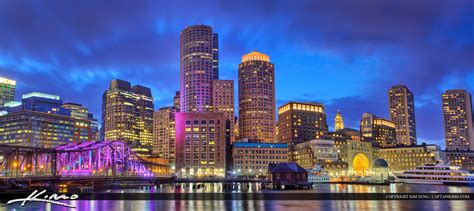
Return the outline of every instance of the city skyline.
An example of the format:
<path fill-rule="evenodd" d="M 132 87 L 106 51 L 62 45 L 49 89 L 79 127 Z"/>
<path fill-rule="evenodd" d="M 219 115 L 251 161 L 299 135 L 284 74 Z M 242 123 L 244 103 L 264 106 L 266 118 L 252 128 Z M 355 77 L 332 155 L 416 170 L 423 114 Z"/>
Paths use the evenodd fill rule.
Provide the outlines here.
<path fill-rule="evenodd" d="M 374 10 L 367 15 L 379 15 L 383 17 L 380 23 L 393 24 L 395 29 L 375 28 L 377 32 L 351 30 L 348 26 L 329 28 L 316 15 L 316 30 L 309 32 L 309 26 L 299 26 L 294 23 L 281 23 L 273 29 L 254 23 L 241 26 L 238 21 L 226 16 L 222 20 L 210 19 L 213 15 L 192 20 L 168 21 L 157 16 L 148 21 L 139 11 L 140 7 L 146 14 L 151 12 L 146 5 L 138 5 L 132 11 L 133 16 L 112 18 L 125 8 L 113 6 L 108 17 L 114 20 L 109 20 L 105 17 L 92 26 L 81 28 L 81 24 L 73 24 L 75 18 L 84 18 L 85 14 L 72 8 L 71 15 L 63 20 L 56 20 L 54 24 L 44 29 L 54 34 L 53 38 L 65 38 L 72 36 L 72 41 L 42 37 L 29 38 L 27 34 L 38 34 L 24 31 L 9 24 L 18 22 L 10 21 L 4 25 L 11 28 L 9 33 L 18 35 L 16 43 L 11 34 L 1 41 L 0 45 L 4 51 L 0 53 L 0 71 L 3 76 L 17 81 L 16 100 L 23 94 L 33 91 L 38 91 L 59 95 L 66 101 L 78 102 L 90 109 L 95 116 L 100 117 L 101 97 L 110 80 L 117 78 L 127 80 L 134 84 L 141 84 L 151 88 L 155 102 L 155 109 L 172 104 L 175 91 L 179 90 L 179 32 L 186 26 L 197 24 L 210 24 L 219 36 L 220 78 L 237 81 L 237 69 L 242 55 L 256 49 L 269 55 L 275 65 L 276 98 L 278 107 L 290 101 L 320 102 L 324 104 L 327 111 L 328 125 L 332 126 L 336 110 L 340 109 L 343 114 L 345 126 L 357 129 L 362 113 L 369 112 L 389 120 L 387 92 L 392 85 L 404 84 L 412 90 L 415 100 L 418 143 L 427 142 L 445 146 L 444 140 L 441 95 L 446 89 L 466 89 L 472 94 L 474 90 L 473 62 L 469 61 L 473 46 L 473 39 L 461 24 L 470 24 L 469 13 L 461 6 L 456 7 L 422 8 L 414 6 L 417 10 L 412 10 L 406 5 L 401 5 L 410 16 L 401 21 L 389 20 L 388 17 L 402 15 L 404 11 L 395 7 L 386 15 L 378 14 L 383 9 L 374 3 Z M 34 13 L 38 17 L 33 26 L 48 20 L 48 8 L 56 5 L 47 5 Z M 136 29 L 130 26 L 123 29 L 114 28 L 111 22 L 124 23 L 141 23 L 137 29 L 144 29 L 141 33 L 132 32 Z M 265 10 L 263 6 L 253 9 L 275 17 L 281 17 L 283 13 L 274 6 Z M 370 28 L 372 19 L 351 14 L 355 16 L 354 22 Z M 422 20 L 417 21 L 415 11 L 429 14 Z M 333 12 L 330 5 L 311 5 L 320 11 L 322 6 L 330 9 L 324 13 Z M 106 30 L 104 35 L 113 35 L 110 43 L 106 43 L 107 37 L 99 34 L 100 30 Z M 396 37 L 398 29 L 408 30 L 406 36 Z M 214 9 L 229 9 L 227 5 L 216 5 Z M 436 31 L 437 27 L 454 31 L 450 35 L 443 30 Z M 294 14 L 289 22 L 304 18 Z M 303 5 L 296 5 L 288 9 L 293 12 Z M 9 15 L 7 6 L 0 17 Z M 102 25 L 112 25 L 111 29 L 100 29 Z M 61 28 L 62 21 L 67 22 L 68 28 Z M 319 35 L 312 39 L 304 39 L 314 34 Z M 389 58 L 392 54 L 398 55 L 395 59 Z M 128 51 L 123 55 L 116 50 Z M 260 16 L 261 23 L 268 21 Z M 356 4 L 355 13 L 361 9 Z M 77 37 L 67 34 L 77 32 Z M 341 21 L 338 15 L 334 21 Z M 339 35 L 336 39 L 329 35 Z M 38 76 L 46 80 L 37 80 Z M 287 29 L 294 29 L 290 34 Z M 447 59 L 443 64 L 441 58 Z M 438 14 L 433 11 L 444 11 Z M 349 47 L 341 46 L 349 43 Z M 241 11 L 243 7 L 236 6 Z M 93 38 L 99 38 L 96 43 Z"/>

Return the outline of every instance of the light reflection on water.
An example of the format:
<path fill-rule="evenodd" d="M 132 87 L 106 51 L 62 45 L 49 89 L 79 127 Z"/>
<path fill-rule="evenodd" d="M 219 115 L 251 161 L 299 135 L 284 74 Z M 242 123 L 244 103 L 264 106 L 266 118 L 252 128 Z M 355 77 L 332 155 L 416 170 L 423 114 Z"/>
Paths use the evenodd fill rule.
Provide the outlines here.
<path fill-rule="evenodd" d="M 256 200 L 252 201 L 237 200 L 229 201 L 218 200 L 214 201 L 207 200 L 169 201 L 162 200 L 152 201 L 134 201 L 130 200 L 116 201 L 110 201 L 101 200 L 97 201 L 75 201 L 69 202 L 75 204 L 78 210 L 100 210 L 104 211 L 111 210 L 220 210 L 306 210 L 338 210 L 342 209 L 383 210 L 415 209 L 423 210 L 427 209 L 434 210 L 474 210 L 474 201 L 463 201 L 455 200 L 447 201 L 439 200 L 399 201 L 395 200 L 373 201 L 362 201 L 360 200 L 348 201 L 335 200 L 331 201 L 307 201 L 303 200 L 299 201 L 284 200 L 280 201 L 260 201 Z M 299 193 L 407 193 L 470 193 L 474 191 L 474 187 L 461 187 L 436 185 L 392 184 L 389 186 L 379 186 L 335 184 L 319 184 L 314 186 L 312 190 L 296 190 L 274 191 L 280 193 L 284 192 Z M 176 189 L 171 185 L 161 185 L 156 188 L 146 189 L 137 189 L 125 190 L 125 192 L 150 193 L 155 192 L 203 192 L 207 193 L 212 192 L 223 192 L 223 184 L 208 184 L 201 188 L 197 189 L 193 188 L 192 184 L 181 184 L 181 188 Z M 71 209 L 53 205 L 38 203 L 28 203 L 28 206 L 24 208 L 17 206 L 6 206 L 2 203 L 0 210 L 15 208 L 19 210 L 65 210 L 69 211 Z M 252 184 L 239 184 L 237 190 L 226 192 L 260 192 L 260 185 Z M 263 190 L 267 192 L 270 190 Z"/>

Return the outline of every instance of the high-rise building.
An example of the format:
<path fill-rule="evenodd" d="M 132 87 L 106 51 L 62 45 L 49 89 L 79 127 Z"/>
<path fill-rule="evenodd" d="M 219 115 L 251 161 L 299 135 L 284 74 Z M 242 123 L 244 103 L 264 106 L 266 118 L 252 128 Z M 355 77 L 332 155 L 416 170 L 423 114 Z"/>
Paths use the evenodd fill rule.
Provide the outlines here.
<path fill-rule="evenodd" d="M 226 119 L 226 140 L 229 140 L 229 144 L 234 142 L 234 84 L 234 80 L 213 80 L 212 88 L 213 92 L 212 96 L 214 97 L 212 103 L 214 112 L 223 112 Z"/>
<path fill-rule="evenodd" d="M 193 113 L 176 113 L 176 171 L 179 177 L 210 176 L 225 177 L 225 153 L 226 149 L 225 132 L 225 117 L 223 113 L 213 112 L 195 112 Z"/>
<path fill-rule="evenodd" d="M 116 79 L 111 81 L 109 89 L 105 91 L 103 95 L 102 112 L 102 126 L 104 130 L 104 138 L 107 140 L 117 140 L 126 142 L 130 144 L 140 145 L 146 147 L 151 147 L 153 132 L 153 108 L 154 110 L 153 100 L 150 89 L 142 86 L 137 85 L 132 87 L 130 82 Z"/>
<path fill-rule="evenodd" d="M 326 115 L 324 111 L 324 107 L 322 104 L 312 103 L 290 102 L 278 108 L 278 127 L 279 131 L 278 135 L 277 140 L 281 142 L 296 141 L 307 141 L 321 138 L 323 135 L 327 134 L 328 130 L 326 119 Z"/>
<path fill-rule="evenodd" d="M 397 85 L 392 87 L 389 91 L 389 108 L 390 113 L 391 121 L 395 123 L 396 129 L 396 137 L 398 145 L 409 145 L 416 144 L 416 131 L 415 112 L 414 97 L 412 93 L 406 86 L 402 85 Z"/>
<path fill-rule="evenodd" d="M 1 77 L 0 78 L 0 107 L 3 107 L 5 103 L 9 102 L 14 100 L 15 91 L 16 87 L 16 81 Z"/>
<path fill-rule="evenodd" d="M 472 102 L 471 95 L 465 90 L 447 90 L 442 96 L 443 109 L 444 119 L 444 124 L 446 147 L 446 151 L 463 151 L 474 150 L 474 134 L 472 106 Z"/>
<path fill-rule="evenodd" d="M 172 167 L 175 165 L 175 135 L 176 137 L 175 128 L 175 116 L 178 108 L 172 107 L 164 107 L 154 112 L 153 131 L 153 154 L 158 155 L 159 157 L 169 161 Z"/>
<path fill-rule="evenodd" d="M 89 113 L 89 109 L 80 104 L 76 103 L 69 102 L 67 103 L 62 104 L 62 107 L 71 111 L 70 116 L 77 119 L 88 120 L 90 121 L 92 137 L 93 140 L 99 140 L 98 121 L 94 118 L 92 113 Z"/>
<path fill-rule="evenodd" d="M 334 127 L 334 131 L 336 131 L 344 129 L 344 124 L 342 116 L 339 110 L 337 110 L 337 112 L 336 116 L 334 120 L 335 125 Z"/>
<path fill-rule="evenodd" d="M 213 29 L 209 26 L 203 25 L 193 25 L 185 28 L 180 35 L 180 95 L 181 93 L 180 108 L 180 112 L 201 112 L 212 111 L 212 81 L 218 77 L 218 61 L 217 57 L 218 50 L 216 45 L 217 41 L 217 34 L 213 33 Z"/>
<path fill-rule="evenodd" d="M 360 122 L 360 131 L 362 136 L 365 137 L 371 138 L 375 141 L 379 143 L 383 147 L 396 145 L 395 124 L 388 120 L 381 118 L 369 113 L 364 113 Z"/>
<path fill-rule="evenodd" d="M 219 78 L 219 54 L 218 35 L 217 33 L 213 33 L 213 46 L 212 50 L 213 54 L 212 53 L 213 63 L 213 70 L 214 74 L 213 78 L 214 80 L 218 80 Z"/>
<path fill-rule="evenodd" d="M 175 95 L 173 99 L 173 105 L 179 112 L 180 106 L 180 91 L 176 91 Z"/>
<path fill-rule="evenodd" d="M 0 117 L 0 144 L 4 144 L 24 146 L 32 146 L 46 148 L 52 148 L 61 145 L 73 142 L 88 142 L 97 140 L 97 123 L 93 122 L 93 118 L 77 118 L 70 109 L 62 107 L 62 101 L 59 96 L 35 92 L 23 95 L 21 103 L 17 105 L 8 108 L 8 113 Z"/>
<path fill-rule="evenodd" d="M 242 63 L 239 64 L 238 75 L 239 111 L 239 137 L 242 139 L 246 138 L 263 142 L 276 142 L 275 137 L 276 133 L 275 128 L 276 119 L 275 102 L 275 85 L 274 64 L 271 63 L 268 55 L 254 51 L 242 57 Z"/>

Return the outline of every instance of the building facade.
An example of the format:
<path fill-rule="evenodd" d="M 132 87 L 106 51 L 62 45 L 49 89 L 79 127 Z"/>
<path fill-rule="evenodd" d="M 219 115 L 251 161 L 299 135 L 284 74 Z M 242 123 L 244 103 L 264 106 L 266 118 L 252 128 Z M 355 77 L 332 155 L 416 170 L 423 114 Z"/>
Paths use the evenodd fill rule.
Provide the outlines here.
<path fill-rule="evenodd" d="M 154 109 L 153 100 L 150 89 L 139 85 L 131 86 L 130 82 L 116 79 L 111 81 L 109 89 L 104 92 L 102 106 L 102 125 L 104 133 L 103 137 L 107 140 L 115 140 L 122 141 L 134 145 L 151 148 L 153 136 L 153 111 Z"/>
<path fill-rule="evenodd" d="M 396 139 L 398 144 L 403 145 L 411 145 L 416 144 L 416 129 L 415 112 L 414 97 L 412 93 L 406 86 L 402 85 L 397 85 L 392 87 L 388 92 L 389 98 L 389 109 L 391 120 L 395 124 L 396 128 Z"/>
<path fill-rule="evenodd" d="M 288 162 L 288 145 L 284 143 L 255 143 L 239 142 L 235 142 L 232 146 L 232 173 L 231 175 L 236 177 L 245 176 L 255 177 L 262 176 L 268 176 L 268 170 L 269 164 L 275 164 Z"/>
<path fill-rule="evenodd" d="M 3 107 L 5 103 L 9 102 L 14 100 L 16 85 L 16 81 L 1 77 L 0 78 L 0 107 Z"/>
<path fill-rule="evenodd" d="M 23 95 L 22 102 L 16 106 L 9 108 L 7 114 L 0 117 L 0 143 L 5 144 L 23 146 L 32 146 L 46 148 L 53 148 L 57 146 L 74 142 L 88 142 L 97 140 L 97 125 L 92 116 L 89 118 L 79 118 L 73 115 L 72 110 L 62 107 L 62 101 L 59 96 L 35 92 Z"/>
<path fill-rule="evenodd" d="M 239 111 L 239 137 L 258 140 L 262 142 L 275 142 L 276 134 L 275 127 L 276 123 L 275 96 L 275 85 L 274 64 L 270 63 L 270 59 L 268 55 L 254 51 L 242 57 L 242 63 L 239 64 L 238 73 L 238 83 L 239 103 L 238 107 Z"/>
<path fill-rule="evenodd" d="M 395 124 L 388 120 L 381 118 L 369 113 L 364 113 L 360 122 L 360 129 L 361 135 L 365 137 L 370 138 L 379 143 L 381 147 L 392 146 L 396 145 L 396 131 Z"/>
<path fill-rule="evenodd" d="M 176 113 L 176 169 L 178 176 L 183 177 L 210 176 L 225 177 L 225 150 L 226 146 L 225 137 L 225 117 L 223 113 L 202 112 L 188 113 Z"/>
<path fill-rule="evenodd" d="M 278 133 L 277 140 L 280 142 L 286 142 L 294 140 L 307 141 L 321 138 L 323 135 L 327 134 L 328 130 L 326 119 L 326 115 L 324 111 L 324 106 L 321 104 L 309 103 L 290 102 L 278 108 Z"/>
<path fill-rule="evenodd" d="M 402 172 L 408 170 L 414 169 L 418 166 L 421 166 L 427 164 L 435 164 L 442 159 L 440 147 L 438 145 L 426 144 L 421 145 L 403 146 L 394 147 L 380 148 L 378 152 L 378 157 L 383 159 L 387 161 L 392 172 Z"/>
<path fill-rule="evenodd" d="M 473 123 L 472 102 L 471 95 L 465 90 L 447 90 L 442 96 L 443 109 L 444 119 L 444 126 L 446 146 L 446 151 L 474 151 L 474 130 Z"/>
<path fill-rule="evenodd" d="M 229 140 L 228 144 L 233 143 L 235 139 L 234 134 L 234 120 L 235 116 L 234 111 L 234 80 L 213 80 L 212 85 L 213 95 L 212 93 L 213 101 L 212 99 L 213 108 L 214 112 L 223 112 L 226 119 L 226 140 Z"/>
<path fill-rule="evenodd" d="M 316 164 L 324 168 L 328 165 L 338 162 L 338 150 L 335 145 L 333 140 L 316 139 L 318 140 L 313 140 L 304 142 L 294 145 L 291 154 L 291 161 L 295 162 L 302 167 L 306 169 L 310 169 L 314 168 Z"/>
<path fill-rule="evenodd" d="M 450 162 L 450 164 L 455 166 L 459 166 L 466 170 L 473 171 L 474 171 L 474 151 L 447 151 L 446 150 L 445 155 L 446 160 Z"/>
<path fill-rule="evenodd" d="M 153 135 L 152 154 L 153 154 L 168 161 L 171 166 L 175 166 L 175 139 L 176 135 L 175 128 L 175 116 L 178 110 L 177 108 L 173 107 L 164 107 L 154 112 L 153 131 Z"/>
<path fill-rule="evenodd" d="M 218 54 L 217 38 L 217 34 L 213 33 L 212 27 L 204 25 L 195 25 L 187 27 L 181 32 L 180 37 L 180 107 L 180 112 L 203 112 L 212 111 L 212 80 L 218 79 Z"/>

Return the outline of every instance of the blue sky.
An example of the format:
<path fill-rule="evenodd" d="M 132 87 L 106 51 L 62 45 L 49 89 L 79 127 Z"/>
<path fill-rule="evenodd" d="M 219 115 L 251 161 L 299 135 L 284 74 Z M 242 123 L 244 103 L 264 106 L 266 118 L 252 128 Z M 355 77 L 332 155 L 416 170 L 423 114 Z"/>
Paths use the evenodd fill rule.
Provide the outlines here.
<path fill-rule="evenodd" d="M 347 127 L 357 128 L 363 112 L 369 112 L 388 118 L 388 102 L 387 90 L 394 84 L 406 84 L 415 94 L 418 141 L 443 145 L 441 94 L 445 89 L 462 88 L 474 93 L 474 1 L 366 1 L 297 1 L 198 1 L 123 1 L 83 1 L 76 3 L 57 1 L 42 3 L 35 1 L 4 1 L 0 7 L 0 75 L 17 80 L 17 101 L 25 92 L 38 91 L 59 95 L 65 100 L 84 104 L 100 119 L 101 96 L 111 79 L 118 78 L 152 88 L 156 108 L 171 105 L 174 93 L 179 87 L 179 32 L 186 26 L 196 24 L 207 24 L 213 26 L 220 39 L 220 75 L 222 79 L 237 79 L 237 68 L 242 55 L 253 50 L 258 50 L 269 55 L 275 65 L 277 106 L 289 101 L 312 101 L 325 103 L 329 123 L 331 128 L 336 110 L 340 108 Z"/>

